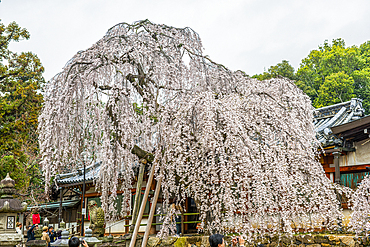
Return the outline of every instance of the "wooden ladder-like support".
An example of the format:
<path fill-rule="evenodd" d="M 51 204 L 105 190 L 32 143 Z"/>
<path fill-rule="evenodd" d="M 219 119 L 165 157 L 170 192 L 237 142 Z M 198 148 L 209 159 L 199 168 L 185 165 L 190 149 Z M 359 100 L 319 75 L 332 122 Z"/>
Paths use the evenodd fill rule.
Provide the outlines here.
<path fill-rule="evenodd" d="M 147 200 L 148 200 L 149 193 L 153 180 L 155 168 L 155 166 L 153 163 L 150 173 L 146 187 L 144 195 L 136 222 L 134 230 L 131 238 L 130 247 L 134 247 L 135 245 L 137 236 L 143 215 Z M 148 221 L 146 227 L 145 233 L 142 242 L 142 247 L 146 247 L 153 218 L 156 208 L 156 206 L 160 191 L 162 178 L 160 178 L 157 183 L 153 200 L 149 215 Z"/>

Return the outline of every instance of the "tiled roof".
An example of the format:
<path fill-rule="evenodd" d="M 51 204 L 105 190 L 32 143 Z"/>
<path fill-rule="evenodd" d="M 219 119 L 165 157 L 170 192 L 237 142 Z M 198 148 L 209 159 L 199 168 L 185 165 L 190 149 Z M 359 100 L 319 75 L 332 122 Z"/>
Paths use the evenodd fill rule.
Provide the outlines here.
<path fill-rule="evenodd" d="M 83 182 L 83 168 L 79 169 L 75 172 L 64 174 L 57 175 L 56 179 L 58 184 L 71 184 Z M 85 181 L 92 181 L 96 178 L 99 173 L 101 165 L 101 162 L 96 162 L 96 163 L 87 167 L 86 166 L 86 170 Z"/>
<path fill-rule="evenodd" d="M 341 144 L 342 140 L 333 135 L 331 129 L 333 127 L 347 123 L 364 117 L 365 110 L 362 106 L 362 100 L 360 99 L 354 98 L 349 101 L 337 104 L 316 109 L 314 112 L 314 121 L 316 136 L 323 146 L 336 145 Z"/>
<path fill-rule="evenodd" d="M 33 208 L 37 208 L 42 209 L 40 208 L 50 209 L 54 209 L 59 207 L 60 203 L 59 201 L 57 202 L 50 202 L 45 204 L 39 205 L 28 206 L 27 209 L 28 210 L 32 210 Z M 73 200 L 63 201 L 62 203 L 62 207 L 72 207 L 81 202 L 80 201 L 78 198 L 77 200 Z"/>
<path fill-rule="evenodd" d="M 56 180 L 57 184 L 61 185 L 64 184 L 73 184 L 82 183 L 83 181 L 83 167 L 75 172 L 74 172 L 63 174 L 59 174 L 56 176 Z M 101 167 L 102 162 L 100 161 L 101 162 L 96 162 L 96 163 L 87 167 L 86 168 L 85 182 L 93 181 L 98 178 Z M 134 174 L 138 175 L 139 166 L 136 161 L 136 163 L 134 163 L 132 167 Z M 121 172 L 119 172 L 119 177 L 121 174 Z M 148 169 L 148 167 L 145 168 Z"/>

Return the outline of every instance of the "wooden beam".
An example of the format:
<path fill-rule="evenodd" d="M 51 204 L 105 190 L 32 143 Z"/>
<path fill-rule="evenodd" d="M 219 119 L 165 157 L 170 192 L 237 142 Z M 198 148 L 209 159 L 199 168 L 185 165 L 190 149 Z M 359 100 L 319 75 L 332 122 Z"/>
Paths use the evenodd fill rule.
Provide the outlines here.
<path fill-rule="evenodd" d="M 351 173 L 362 172 L 369 171 L 366 168 L 366 167 L 370 167 L 370 164 L 366 164 L 362 165 L 346 166 L 341 166 L 340 169 L 340 173 Z M 327 173 L 334 173 L 335 171 L 335 167 L 331 167 L 329 168 L 324 168 L 326 174 Z"/>
<path fill-rule="evenodd" d="M 99 192 L 90 192 L 92 193 L 87 193 L 86 192 L 85 197 L 97 197 L 101 196 L 101 193 Z M 124 192 L 125 191 L 119 190 L 117 190 L 117 195 L 123 194 Z M 131 190 L 132 193 L 136 193 L 136 188 L 134 188 L 132 189 Z M 146 187 L 142 187 L 141 191 L 146 190 Z M 108 193 L 111 194 L 111 192 Z"/>
<path fill-rule="evenodd" d="M 369 124 L 355 128 L 339 134 L 340 137 L 346 138 L 357 135 L 369 135 L 364 133 L 364 129 L 366 129 L 370 128 L 370 122 Z"/>
<path fill-rule="evenodd" d="M 83 182 L 77 182 L 79 183 L 65 184 L 58 184 L 59 187 L 65 187 L 63 188 L 69 187 L 73 187 L 82 186 L 83 184 Z M 93 184 L 93 181 L 89 180 L 90 181 L 85 181 L 85 184 L 86 186 L 90 184 Z"/>
<path fill-rule="evenodd" d="M 334 152 L 342 152 L 342 148 L 338 147 L 340 148 L 336 148 L 326 149 L 324 151 L 325 155 L 328 154 L 332 154 Z"/>

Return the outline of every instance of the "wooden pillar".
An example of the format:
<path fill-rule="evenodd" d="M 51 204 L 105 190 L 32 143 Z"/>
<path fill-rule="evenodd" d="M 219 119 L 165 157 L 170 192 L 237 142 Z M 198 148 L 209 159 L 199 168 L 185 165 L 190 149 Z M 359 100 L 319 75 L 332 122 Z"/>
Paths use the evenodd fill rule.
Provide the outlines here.
<path fill-rule="evenodd" d="M 84 198 L 82 194 L 81 196 L 81 211 L 80 209 L 81 215 L 81 223 L 79 225 L 78 231 L 80 234 L 81 237 L 82 235 L 82 222 L 84 219 L 83 215 L 82 214 L 83 206 L 84 202 Z"/>
<path fill-rule="evenodd" d="M 333 152 L 334 159 L 335 173 L 335 183 L 340 184 L 341 180 L 340 182 L 340 171 L 339 162 L 340 152 Z"/>
<path fill-rule="evenodd" d="M 181 210 L 181 234 L 179 235 L 184 236 L 184 212 L 185 211 Z"/>
<path fill-rule="evenodd" d="M 186 212 L 191 212 L 189 211 L 190 209 L 190 203 L 191 203 L 188 197 L 187 197 L 185 201 Z M 185 224 L 184 229 L 184 233 L 182 234 L 189 233 L 188 230 L 189 230 L 188 228 L 189 224 Z M 187 222 L 188 220 L 188 216 L 186 216 L 188 215 L 184 216 L 184 222 Z"/>
<path fill-rule="evenodd" d="M 60 227 L 60 223 L 62 220 L 62 204 L 63 192 L 63 188 L 61 187 L 59 188 L 60 192 L 60 196 L 59 211 L 58 226 L 59 229 Z"/>
<path fill-rule="evenodd" d="M 68 224 L 69 222 L 69 227 L 71 227 L 71 218 L 72 210 L 67 211 L 69 212 L 69 217 Z"/>
<path fill-rule="evenodd" d="M 127 217 L 125 221 L 125 225 L 129 225 L 129 218 Z M 125 227 L 125 234 L 129 233 L 129 227 Z M 129 213 L 129 211 L 127 214 L 128 217 Z"/>

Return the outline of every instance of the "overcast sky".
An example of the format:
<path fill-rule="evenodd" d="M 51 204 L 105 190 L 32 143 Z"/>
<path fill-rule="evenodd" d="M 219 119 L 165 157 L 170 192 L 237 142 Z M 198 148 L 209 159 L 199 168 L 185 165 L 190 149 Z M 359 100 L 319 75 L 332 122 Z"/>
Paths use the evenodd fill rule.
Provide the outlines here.
<path fill-rule="evenodd" d="M 335 38 L 343 38 L 348 46 L 362 44 L 370 39 L 370 0 L 348 1 L 333 0 L 329 1 L 323 0 L 310 1 L 306 0 L 272 0 L 268 1 L 260 0 L 230 0 L 226 1 L 210 0 L 195 0 L 191 1 L 161 0 L 150 1 L 146 0 L 127 1 L 120 0 L 0 0 L 0 17 L 3 23 L 7 24 L 15 20 L 19 25 L 28 29 L 31 35 L 30 40 L 14 44 L 10 48 L 16 51 L 31 51 L 37 54 L 45 67 L 44 77 L 48 80 L 57 73 L 61 71 L 66 62 L 78 51 L 87 49 L 101 38 L 110 27 L 120 22 L 126 22 L 131 23 L 138 20 L 148 19 L 156 23 L 180 27 L 189 26 L 199 33 L 205 48 L 205 54 L 209 55 L 214 61 L 221 63 L 233 70 L 241 69 L 250 75 L 260 73 L 284 59 L 288 61 L 297 69 L 302 58 L 306 57 L 311 50 L 315 49 L 326 40 L 330 41 Z"/>

